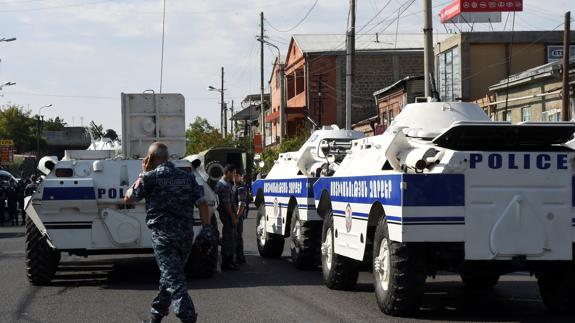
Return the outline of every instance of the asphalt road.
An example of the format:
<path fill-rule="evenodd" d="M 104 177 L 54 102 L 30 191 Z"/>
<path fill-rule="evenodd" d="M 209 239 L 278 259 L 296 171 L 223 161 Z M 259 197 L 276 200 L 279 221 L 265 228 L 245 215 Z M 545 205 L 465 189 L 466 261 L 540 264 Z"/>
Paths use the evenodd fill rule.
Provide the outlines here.
<path fill-rule="evenodd" d="M 324 287 L 320 270 L 300 271 L 292 267 L 286 250 L 282 259 L 268 260 L 259 257 L 255 243 L 255 215 L 253 211 L 246 223 L 245 237 L 248 263 L 238 272 L 218 273 L 215 278 L 189 281 L 189 291 L 200 315 L 200 322 L 429 322 L 575 322 L 574 317 L 557 317 L 546 314 L 534 279 L 525 274 L 506 275 L 493 291 L 473 292 L 463 288 L 458 276 L 442 275 L 428 281 L 423 307 L 417 317 L 409 319 L 388 318 L 380 312 L 375 302 L 370 272 L 362 273 L 356 289 L 348 292 L 332 291 Z M 155 295 L 159 274 L 152 256 L 102 256 L 86 258 L 64 255 L 54 285 L 46 287 L 35 287 L 28 284 L 25 275 L 24 232 L 23 227 L 0 227 L 0 322 L 140 322 L 148 317 L 149 302 Z M 173 313 L 164 322 L 178 322 Z"/>

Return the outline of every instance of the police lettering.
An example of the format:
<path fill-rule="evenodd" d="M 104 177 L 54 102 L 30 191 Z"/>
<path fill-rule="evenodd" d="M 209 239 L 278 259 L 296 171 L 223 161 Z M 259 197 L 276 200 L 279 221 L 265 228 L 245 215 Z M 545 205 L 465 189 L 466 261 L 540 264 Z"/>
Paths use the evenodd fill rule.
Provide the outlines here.
<path fill-rule="evenodd" d="M 99 188 L 98 187 L 97 192 L 98 199 L 123 199 L 124 197 L 124 189 L 122 188 L 107 188 L 109 189 L 103 188 Z"/>
<path fill-rule="evenodd" d="M 543 153 L 539 154 L 505 154 L 493 153 L 486 155 L 475 153 L 469 155 L 469 167 L 472 169 L 476 169 L 482 166 L 486 166 L 491 169 L 510 169 L 508 170 L 523 169 L 528 170 L 534 168 L 534 169 L 545 170 L 553 169 L 558 170 L 568 170 L 568 156 L 565 154 L 547 154 Z"/>
<path fill-rule="evenodd" d="M 391 180 L 375 179 L 373 180 L 339 180 L 331 182 L 330 189 L 330 193 L 332 197 L 361 198 L 384 199 L 391 199 L 393 189 Z"/>
<path fill-rule="evenodd" d="M 301 194 L 303 186 L 301 181 L 296 182 L 268 182 L 264 183 L 264 193 L 279 194 Z"/>

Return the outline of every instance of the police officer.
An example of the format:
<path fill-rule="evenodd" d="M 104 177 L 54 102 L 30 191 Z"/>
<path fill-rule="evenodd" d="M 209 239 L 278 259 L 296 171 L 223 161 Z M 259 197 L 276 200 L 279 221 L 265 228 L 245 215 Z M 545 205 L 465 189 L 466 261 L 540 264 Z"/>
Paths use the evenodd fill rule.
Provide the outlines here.
<path fill-rule="evenodd" d="M 229 164 L 224 167 L 224 175 L 218 182 L 215 188 L 219 201 L 218 210 L 219 216 L 223 226 L 222 229 L 222 246 L 221 250 L 222 256 L 222 263 L 221 267 L 223 271 L 230 270 L 238 270 L 237 264 L 234 261 L 234 257 L 236 241 L 236 227 L 238 219 L 237 210 L 237 203 L 235 202 L 234 185 L 234 180 L 236 173 L 236 166 Z"/>
<path fill-rule="evenodd" d="M 203 187 L 197 184 L 194 175 L 176 168 L 173 163 L 168 160 L 169 156 L 167 146 L 162 143 L 156 142 L 149 147 L 148 154 L 143 161 L 143 172 L 127 192 L 125 199 L 126 204 L 130 204 L 145 198 L 147 215 L 146 222 L 152 233 L 152 244 L 161 275 L 159 292 L 152 302 L 151 311 L 152 323 L 160 322 L 164 316 L 168 316 L 170 303 L 174 305 L 175 314 L 183 322 L 197 322 L 197 316 L 194 305 L 187 291 L 187 285 L 184 269 L 192 248 L 193 238 L 193 208 L 195 204 L 198 208 L 203 225 L 202 232 L 214 230 L 210 223 L 208 207 L 204 198 Z"/>
<path fill-rule="evenodd" d="M 235 201 L 237 205 L 237 216 L 238 218 L 236 228 L 236 235 L 235 258 L 235 264 L 242 264 L 246 263 L 246 260 L 244 252 L 243 231 L 243 224 L 247 210 L 247 189 L 243 182 L 243 176 L 238 172 L 236 175 L 234 180 L 235 184 Z"/>

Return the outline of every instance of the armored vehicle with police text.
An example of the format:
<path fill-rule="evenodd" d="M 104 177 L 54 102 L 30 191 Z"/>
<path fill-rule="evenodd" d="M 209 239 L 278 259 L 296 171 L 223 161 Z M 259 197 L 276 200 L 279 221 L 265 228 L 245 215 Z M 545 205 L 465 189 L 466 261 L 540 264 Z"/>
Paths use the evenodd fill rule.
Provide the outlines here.
<path fill-rule="evenodd" d="M 146 225 L 146 213 L 144 200 L 128 207 L 123 203 L 124 194 L 142 170 L 142 159 L 147 153 L 147 148 L 153 141 L 161 141 L 168 145 L 172 160 L 177 167 L 194 173 L 199 184 L 204 186 L 204 190 L 211 214 L 215 214 L 217 198 L 206 182 L 208 177 L 204 170 L 201 156 L 192 156 L 182 159 L 185 149 L 184 97 L 179 94 L 147 94 L 122 94 L 122 155 L 118 155 L 114 144 L 110 142 L 92 147 L 109 147 L 102 150 L 66 151 L 64 158 L 58 161 L 55 157 L 45 157 L 40 161 L 39 168 L 46 177 L 37 190 L 26 202 L 27 223 L 26 238 L 26 264 L 29 281 L 36 285 L 49 283 L 55 276 L 62 252 L 83 256 L 99 254 L 128 254 L 152 252 L 151 234 Z M 202 257 L 190 257 L 189 269 L 199 276 L 209 276 L 216 272 L 218 255 L 216 247 L 209 255 Z M 196 212 L 196 234 L 201 226 Z M 211 220 L 216 224 L 214 215 Z M 199 252 L 194 248 L 193 253 Z"/>
<path fill-rule="evenodd" d="M 383 135 L 353 141 L 349 152 L 331 177 L 322 177 L 315 181 L 313 188 L 317 212 L 323 220 L 322 239 L 322 265 L 325 284 L 331 289 L 349 289 L 356 285 L 361 262 L 372 262 L 376 299 L 381 310 L 388 315 L 410 315 L 419 309 L 426 278 L 435 276 L 438 271 L 458 272 L 468 288 L 489 288 L 496 285 L 501 275 L 517 271 L 528 271 L 537 277 L 541 296 L 549 311 L 572 311 L 575 307 L 575 273 L 573 244 L 575 240 L 575 151 L 566 145 L 575 131 L 574 123 L 524 123 L 492 122 L 478 106 L 470 103 L 448 103 L 430 102 L 407 105 Z"/>
<path fill-rule="evenodd" d="M 289 238 L 292 259 L 295 266 L 302 269 L 318 266 L 320 258 L 320 242 L 322 222 L 315 209 L 313 191 L 313 185 L 320 176 L 331 176 L 335 171 L 345 155 L 347 150 L 351 148 L 351 141 L 363 137 L 363 133 L 349 130 L 341 130 L 336 126 L 324 126 L 322 130 L 316 130 L 298 151 L 280 154 L 274 165 L 265 179 L 258 180 L 252 184 L 252 191 L 255 197 L 255 204 L 258 208 L 257 223 L 257 245 L 261 257 L 274 258 L 280 257 L 284 248 L 284 239 Z"/>

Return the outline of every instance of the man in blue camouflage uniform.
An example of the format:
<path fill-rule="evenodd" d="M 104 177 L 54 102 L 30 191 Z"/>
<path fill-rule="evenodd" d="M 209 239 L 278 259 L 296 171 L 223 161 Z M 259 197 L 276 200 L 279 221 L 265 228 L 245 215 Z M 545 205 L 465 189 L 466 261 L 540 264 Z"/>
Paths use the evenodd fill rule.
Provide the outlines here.
<path fill-rule="evenodd" d="M 238 219 L 237 212 L 237 205 L 234 194 L 234 180 L 236 173 L 236 166 L 229 164 L 224 167 L 224 176 L 220 179 L 216 185 L 215 190 L 218 196 L 219 201 L 218 210 L 219 216 L 222 223 L 222 239 L 221 243 L 222 263 L 221 267 L 223 271 L 230 270 L 238 270 L 238 268 L 234 261 L 234 257 L 236 241 L 236 227 Z"/>
<path fill-rule="evenodd" d="M 159 292 L 151 304 L 152 323 L 156 323 L 161 321 L 163 317 L 169 314 L 169 305 L 173 303 L 175 315 L 183 322 L 197 322 L 197 316 L 194 305 L 187 291 L 187 285 L 185 273 L 185 267 L 192 248 L 193 240 L 193 208 L 195 204 L 198 208 L 203 225 L 202 232 L 213 229 L 209 220 L 209 212 L 204 196 L 203 187 L 197 184 L 194 175 L 183 170 L 178 169 L 170 161 L 167 146 L 161 143 L 154 143 L 149 148 L 148 154 L 143 161 L 143 172 L 127 192 L 125 199 L 126 204 L 130 204 L 145 198 L 147 214 L 146 221 L 152 233 L 152 244 L 161 275 Z"/>

